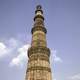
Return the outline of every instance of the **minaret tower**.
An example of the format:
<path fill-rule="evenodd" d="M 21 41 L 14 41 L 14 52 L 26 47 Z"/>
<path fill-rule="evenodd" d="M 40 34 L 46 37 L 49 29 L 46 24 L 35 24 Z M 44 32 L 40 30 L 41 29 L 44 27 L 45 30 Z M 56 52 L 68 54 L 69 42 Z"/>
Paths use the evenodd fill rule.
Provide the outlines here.
<path fill-rule="evenodd" d="M 52 80 L 51 75 L 50 60 L 49 62 L 50 54 L 50 49 L 47 47 L 46 36 L 47 31 L 44 25 L 44 20 L 42 8 L 39 4 L 36 8 L 34 20 L 34 24 L 32 30 L 31 31 L 32 35 L 32 39 L 31 46 L 28 50 L 28 59 L 29 57 L 28 62 L 26 74 L 26 80 Z"/>

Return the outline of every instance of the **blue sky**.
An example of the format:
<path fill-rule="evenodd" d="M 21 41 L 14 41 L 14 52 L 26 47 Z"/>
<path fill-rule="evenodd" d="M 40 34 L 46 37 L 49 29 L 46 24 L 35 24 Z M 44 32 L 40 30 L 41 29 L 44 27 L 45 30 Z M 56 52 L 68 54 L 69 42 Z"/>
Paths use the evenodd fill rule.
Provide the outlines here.
<path fill-rule="evenodd" d="M 50 60 L 51 62 L 52 74 L 53 80 L 80 80 L 80 0 L 0 0 L 0 80 L 24 80 L 25 78 L 27 63 L 27 50 L 29 46 L 30 48 L 31 38 L 31 29 L 33 26 L 34 21 L 33 20 L 35 12 L 35 8 L 37 4 L 41 4 L 43 8 L 45 20 L 45 27 L 46 27 L 48 32 L 47 35 L 47 42 L 48 46 L 51 50 L 51 56 Z"/>

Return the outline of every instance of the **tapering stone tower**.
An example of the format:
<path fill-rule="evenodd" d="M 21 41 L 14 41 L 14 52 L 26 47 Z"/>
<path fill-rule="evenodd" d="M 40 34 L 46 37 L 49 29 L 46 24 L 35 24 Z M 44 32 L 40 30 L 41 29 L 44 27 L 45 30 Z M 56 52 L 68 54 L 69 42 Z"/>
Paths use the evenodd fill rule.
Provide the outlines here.
<path fill-rule="evenodd" d="M 34 24 L 32 30 L 31 31 L 32 35 L 32 39 L 31 46 L 28 50 L 28 59 L 29 57 L 28 64 L 26 74 L 26 80 L 52 80 L 51 75 L 50 61 L 49 60 L 50 54 L 50 50 L 51 49 L 47 48 L 46 35 L 47 31 L 44 25 L 44 20 L 42 8 L 39 4 L 36 8 L 34 20 Z"/>

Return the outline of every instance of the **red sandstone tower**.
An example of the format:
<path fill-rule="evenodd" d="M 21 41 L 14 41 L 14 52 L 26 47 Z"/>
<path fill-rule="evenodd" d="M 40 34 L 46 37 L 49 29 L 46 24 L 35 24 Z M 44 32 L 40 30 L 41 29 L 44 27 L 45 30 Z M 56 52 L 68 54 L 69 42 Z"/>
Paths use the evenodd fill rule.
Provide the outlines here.
<path fill-rule="evenodd" d="M 36 8 L 34 20 L 34 24 L 32 30 L 31 31 L 32 35 L 32 39 L 31 46 L 28 50 L 28 62 L 26 74 L 26 79 L 24 80 L 52 80 L 51 74 L 50 61 L 49 59 L 50 55 L 50 50 L 47 46 L 46 35 L 47 31 L 44 25 L 44 20 L 42 8 L 39 4 Z"/>

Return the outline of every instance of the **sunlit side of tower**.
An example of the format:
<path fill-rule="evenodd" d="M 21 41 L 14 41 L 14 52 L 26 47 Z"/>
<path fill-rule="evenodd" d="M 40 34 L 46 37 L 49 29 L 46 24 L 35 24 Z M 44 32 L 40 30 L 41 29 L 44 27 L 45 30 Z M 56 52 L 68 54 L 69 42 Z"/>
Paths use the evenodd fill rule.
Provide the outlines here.
<path fill-rule="evenodd" d="M 50 50 L 47 46 L 46 35 L 47 31 L 44 25 L 44 20 L 42 8 L 39 4 L 36 8 L 34 20 L 34 24 L 32 30 L 31 29 L 32 37 L 31 46 L 28 50 L 28 62 L 26 74 L 26 79 L 24 80 L 52 80 L 51 73 L 50 63 L 49 59 L 50 55 Z"/>

